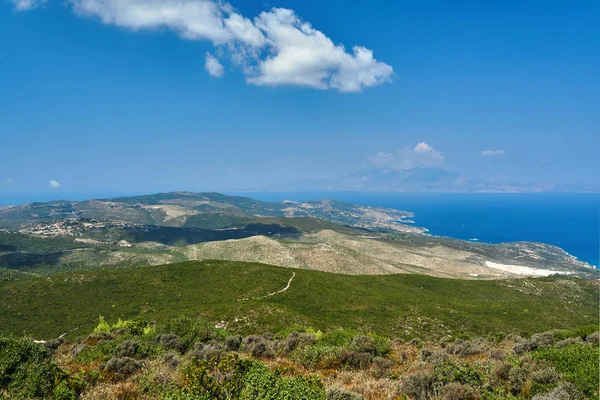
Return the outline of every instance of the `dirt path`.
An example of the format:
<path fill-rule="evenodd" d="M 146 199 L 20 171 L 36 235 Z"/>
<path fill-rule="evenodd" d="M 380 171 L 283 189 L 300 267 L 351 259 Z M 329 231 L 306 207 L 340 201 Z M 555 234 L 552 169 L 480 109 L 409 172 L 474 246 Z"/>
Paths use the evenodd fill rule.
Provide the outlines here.
<path fill-rule="evenodd" d="M 268 294 L 264 296 L 253 298 L 253 300 L 259 300 L 267 298 L 286 291 L 290 288 L 292 280 L 293 280 L 296 275 L 294 271 L 286 286 L 282 289 L 278 291 L 271 293 Z M 246 301 L 251 300 L 248 298 L 244 298 L 237 301 Z"/>

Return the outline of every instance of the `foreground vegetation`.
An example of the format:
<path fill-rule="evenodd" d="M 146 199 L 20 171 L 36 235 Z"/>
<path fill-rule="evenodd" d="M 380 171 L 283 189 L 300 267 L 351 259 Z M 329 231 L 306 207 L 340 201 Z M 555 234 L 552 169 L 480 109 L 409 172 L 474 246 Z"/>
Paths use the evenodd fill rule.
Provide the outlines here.
<path fill-rule="evenodd" d="M 0 335 L 0 397 L 10 399 L 85 399 L 89 400 L 146 399 L 184 400 L 191 399 L 321 399 L 325 400 L 396 399 L 494 400 L 499 399 L 598 399 L 598 325 L 572 330 L 557 330 L 533 335 L 527 339 L 516 335 L 489 335 L 485 337 L 446 337 L 439 341 L 390 339 L 373 333 L 339 329 L 324 333 L 310 328 L 290 328 L 274 334 L 268 333 L 243 337 L 199 319 L 179 318 L 159 324 L 149 323 L 143 319 L 108 321 L 101 317 L 93 333 L 68 343 L 59 338 L 38 345 L 27 338 Z"/>
<path fill-rule="evenodd" d="M 501 332 L 527 336 L 535 332 L 594 324 L 598 322 L 598 282 L 569 278 L 522 279 L 505 281 L 466 281 L 437 278 L 422 275 L 346 276 L 306 270 L 294 270 L 259 264 L 218 261 L 204 261 L 130 269 L 65 274 L 26 280 L 0 282 L 0 334 L 29 335 L 38 339 L 52 338 L 76 328 L 84 332 L 94 328 L 99 314 L 109 319 L 142 317 L 160 323 L 177 316 L 202 317 L 242 334 L 268 331 L 277 332 L 290 326 L 309 326 L 325 331 L 340 328 L 363 330 L 407 340 L 418 337 L 436 340 L 448 335 L 484 335 Z M 285 287 L 293 272 L 295 276 L 288 290 L 267 297 Z"/>

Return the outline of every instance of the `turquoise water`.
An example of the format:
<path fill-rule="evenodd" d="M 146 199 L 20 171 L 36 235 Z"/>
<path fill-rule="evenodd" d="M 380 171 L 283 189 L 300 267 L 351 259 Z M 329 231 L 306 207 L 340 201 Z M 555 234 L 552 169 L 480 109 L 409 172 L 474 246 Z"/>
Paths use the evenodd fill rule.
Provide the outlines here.
<path fill-rule="evenodd" d="M 481 242 L 494 243 L 521 241 L 535 241 L 559 246 L 577 258 L 596 266 L 600 265 L 600 194 L 557 194 L 537 193 L 520 194 L 480 193 L 476 194 L 454 193 L 398 193 L 314 192 L 312 193 L 246 193 L 243 194 L 260 200 L 277 201 L 286 199 L 300 201 L 321 198 L 330 198 L 359 204 L 394 208 L 413 212 L 415 224 L 427 228 L 431 234 L 467 240 L 476 239 Z"/>

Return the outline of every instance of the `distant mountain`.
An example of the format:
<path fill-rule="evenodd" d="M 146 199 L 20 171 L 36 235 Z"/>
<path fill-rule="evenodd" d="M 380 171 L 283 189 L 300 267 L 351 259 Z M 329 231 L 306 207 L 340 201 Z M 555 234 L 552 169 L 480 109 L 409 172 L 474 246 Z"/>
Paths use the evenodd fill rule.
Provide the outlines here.
<path fill-rule="evenodd" d="M 336 179 L 312 179 L 287 183 L 274 189 L 284 191 L 366 191 L 399 192 L 600 192 L 600 186 L 592 184 L 564 184 L 543 182 L 521 183 L 505 180 L 484 180 L 438 168 L 414 168 L 401 170 L 379 169 L 372 169 L 352 174 Z"/>

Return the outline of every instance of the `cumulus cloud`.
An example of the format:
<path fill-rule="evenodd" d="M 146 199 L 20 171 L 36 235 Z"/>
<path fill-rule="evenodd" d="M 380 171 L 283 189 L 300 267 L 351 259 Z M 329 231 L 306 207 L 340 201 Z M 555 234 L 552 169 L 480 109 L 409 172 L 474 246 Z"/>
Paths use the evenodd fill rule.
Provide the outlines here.
<path fill-rule="evenodd" d="M 210 76 L 216 77 L 220 77 L 224 74 L 224 69 L 222 65 L 217 58 L 216 58 L 211 54 L 207 52 L 206 54 L 205 67 Z"/>
<path fill-rule="evenodd" d="M 50 181 L 49 182 L 49 187 L 53 189 L 59 188 L 62 185 L 56 180 L 52 180 Z"/>
<path fill-rule="evenodd" d="M 368 158 L 372 165 L 378 168 L 399 170 L 419 167 L 423 167 L 427 168 L 436 167 L 442 164 L 444 160 L 444 156 L 428 144 L 424 142 L 419 142 L 414 148 L 406 147 L 394 153 L 384 152 L 380 152 Z"/>
<path fill-rule="evenodd" d="M 333 89 L 342 92 L 355 92 L 390 81 L 393 73 L 392 67 L 375 59 L 371 49 L 355 45 L 349 53 L 342 44 L 336 44 L 331 39 L 295 14 L 292 9 L 276 8 L 263 12 L 252 20 L 237 13 L 230 4 L 215 0 L 68 0 L 77 14 L 84 17 L 97 18 L 103 23 L 134 30 L 155 29 L 163 28 L 176 32 L 181 38 L 191 40 L 208 40 L 221 49 L 234 65 L 241 67 L 249 84 L 274 86 L 285 85 L 303 86 L 319 89 Z M 43 0 L 14 0 L 18 2 L 38 2 Z M 209 60 L 207 55 L 207 70 L 214 76 L 208 66 Z M 218 65 L 211 60 L 211 65 Z"/>
<path fill-rule="evenodd" d="M 43 5 L 48 0 L 11 0 L 11 2 L 14 6 L 16 10 L 21 11 L 25 11 L 34 9 L 39 7 Z"/>
<path fill-rule="evenodd" d="M 481 155 L 492 157 L 497 156 L 505 155 L 507 153 L 503 150 L 483 150 L 485 151 L 481 151 Z"/>

